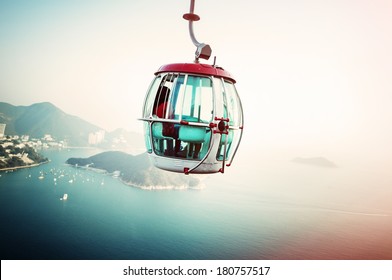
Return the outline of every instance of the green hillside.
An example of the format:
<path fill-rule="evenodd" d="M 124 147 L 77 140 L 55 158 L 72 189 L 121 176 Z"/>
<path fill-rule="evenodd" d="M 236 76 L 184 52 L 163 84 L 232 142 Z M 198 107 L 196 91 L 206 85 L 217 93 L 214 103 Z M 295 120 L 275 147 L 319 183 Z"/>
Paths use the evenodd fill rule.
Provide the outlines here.
<path fill-rule="evenodd" d="M 191 176 L 178 173 L 169 172 L 158 169 L 151 164 L 146 153 L 135 156 L 123 152 L 112 151 L 108 152 L 104 152 L 87 158 L 71 158 L 67 160 L 68 164 L 81 167 L 86 166 L 104 170 L 110 173 L 117 171 L 120 171 L 120 178 L 127 184 L 145 188 L 187 188 L 189 187 L 194 188 L 200 186 L 200 180 Z"/>
<path fill-rule="evenodd" d="M 49 134 L 57 140 L 66 140 L 71 145 L 87 145 L 88 141 L 88 134 L 100 130 L 100 128 L 77 117 L 67 114 L 49 102 L 38 103 L 28 106 L 14 106 L 8 103 L 0 102 L 0 123 L 6 123 L 5 135 L 29 135 L 34 138 L 42 138 L 45 134 Z"/>

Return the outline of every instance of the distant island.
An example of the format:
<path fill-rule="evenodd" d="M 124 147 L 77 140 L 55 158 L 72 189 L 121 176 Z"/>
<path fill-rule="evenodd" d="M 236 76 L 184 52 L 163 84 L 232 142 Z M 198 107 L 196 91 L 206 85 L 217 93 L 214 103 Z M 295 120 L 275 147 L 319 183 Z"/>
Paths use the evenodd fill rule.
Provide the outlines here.
<path fill-rule="evenodd" d="M 48 162 L 48 159 L 39 154 L 35 149 L 31 141 L 24 141 L 18 137 L 14 136 L 14 137 L 7 136 L 0 139 L 0 170 L 6 170 L 22 168 L 31 167 L 39 165 Z"/>
<path fill-rule="evenodd" d="M 178 173 L 169 172 L 158 169 L 151 164 L 147 154 L 145 153 L 135 156 L 119 151 L 108 151 L 86 158 L 69 158 L 66 163 L 76 167 L 89 168 L 94 169 L 103 170 L 112 175 L 119 178 L 123 182 L 128 185 L 145 189 L 153 190 L 162 189 L 176 189 L 199 188 L 201 187 L 201 183 L 199 179 L 195 177 Z"/>
<path fill-rule="evenodd" d="M 323 157 L 312 157 L 308 158 L 298 157 L 292 160 L 292 162 L 297 163 L 315 166 L 320 167 L 332 168 L 336 168 L 337 166 L 336 164 L 329 160 Z"/>

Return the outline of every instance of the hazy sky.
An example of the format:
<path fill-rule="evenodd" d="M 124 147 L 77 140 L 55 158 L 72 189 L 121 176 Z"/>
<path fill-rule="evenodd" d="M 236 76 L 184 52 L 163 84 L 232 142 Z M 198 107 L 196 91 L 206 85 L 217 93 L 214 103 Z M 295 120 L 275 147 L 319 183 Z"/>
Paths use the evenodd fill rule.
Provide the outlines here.
<path fill-rule="evenodd" d="M 210 44 L 219 64 L 234 75 L 245 111 L 245 139 L 248 148 L 256 145 L 265 150 L 272 146 L 279 150 L 292 149 L 300 156 L 325 156 L 330 157 L 355 155 L 359 159 L 362 155 L 368 160 L 392 159 L 392 0 L 336 0 L 261 1 L 197 0 L 195 11 L 202 19 L 194 25 L 197 39 Z M 81 117 L 108 130 L 120 127 L 141 131 L 142 126 L 136 119 L 140 116 L 145 93 L 156 69 L 163 64 L 175 62 L 192 62 L 195 49 L 189 38 L 187 22 L 181 16 L 189 10 L 189 0 L 142 1 L 108 0 L 8 1 L 0 0 L 0 100 L 15 105 L 27 105 L 48 100 L 67 113 Z"/>

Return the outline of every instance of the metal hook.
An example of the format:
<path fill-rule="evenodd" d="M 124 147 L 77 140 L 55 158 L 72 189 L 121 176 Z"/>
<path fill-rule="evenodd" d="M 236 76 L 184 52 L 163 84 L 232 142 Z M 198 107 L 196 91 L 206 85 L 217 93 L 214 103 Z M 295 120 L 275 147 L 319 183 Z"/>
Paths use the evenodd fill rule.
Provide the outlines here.
<path fill-rule="evenodd" d="M 211 55 L 212 51 L 210 46 L 207 44 L 198 42 L 196 38 L 195 37 L 193 27 L 193 22 L 196 21 L 200 20 L 200 17 L 196 14 L 194 12 L 195 0 L 191 0 L 190 5 L 190 12 L 183 15 L 184 19 L 189 21 L 189 31 L 191 39 L 193 43 L 197 48 L 195 54 L 195 61 L 198 62 L 199 58 L 205 59 L 208 60 Z"/>

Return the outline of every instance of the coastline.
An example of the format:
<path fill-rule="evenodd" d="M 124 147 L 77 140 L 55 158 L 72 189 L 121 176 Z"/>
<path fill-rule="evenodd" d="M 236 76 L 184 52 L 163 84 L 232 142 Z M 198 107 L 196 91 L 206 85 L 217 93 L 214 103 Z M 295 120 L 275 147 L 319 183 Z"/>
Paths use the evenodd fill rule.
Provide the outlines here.
<path fill-rule="evenodd" d="M 4 168 L 0 168 L 0 172 L 4 171 L 8 171 L 29 168 L 40 166 L 40 165 L 45 164 L 50 162 L 50 160 L 46 161 L 40 163 L 36 163 L 28 165 L 22 166 L 8 167 Z"/>
<path fill-rule="evenodd" d="M 201 190 L 207 187 L 205 185 L 200 183 L 197 187 L 191 187 L 185 184 L 176 186 L 174 185 L 167 186 L 163 185 L 142 185 L 135 183 L 131 182 L 127 182 L 120 177 L 118 179 L 125 185 L 144 190 L 149 191 L 156 191 L 175 190 Z"/>
<path fill-rule="evenodd" d="M 200 184 L 196 187 L 190 187 L 186 184 L 174 186 L 176 185 L 172 185 L 168 186 L 162 185 L 142 185 L 135 183 L 131 181 L 126 181 L 120 176 L 113 177 L 113 173 L 108 172 L 107 170 L 98 168 L 82 166 L 77 166 L 70 164 L 66 164 L 75 168 L 80 168 L 94 172 L 107 175 L 112 177 L 118 180 L 123 184 L 127 186 L 139 189 L 148 191 L 165 190 L 185 190 L 189 189 L 200 190 L 205 188 L 205 184 Z"/>

